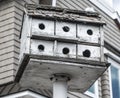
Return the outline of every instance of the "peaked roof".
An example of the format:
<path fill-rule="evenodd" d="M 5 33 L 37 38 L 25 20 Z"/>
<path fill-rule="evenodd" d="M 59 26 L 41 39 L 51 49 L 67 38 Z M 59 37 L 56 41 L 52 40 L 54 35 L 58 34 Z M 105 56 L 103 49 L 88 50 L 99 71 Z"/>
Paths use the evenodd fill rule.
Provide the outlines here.
<path fill-rule="evenodd" d="M 0 97 L 3 96 L 4 96 L 16 93 L 23 91 L 29 90 L 37 93 L 41 95 L 47 96 L 48 98 L 48 96 L 51 97 L 52 96 L 52 92 L 51 91 L 46 89 L 42 87 L 38 89 L 39 88 L 29 87 L 23 87 L 18 83 L 10 83 L 5 85 L 4 85 L 0 87 Z"/>
<path fill-rule="evenodd" d="M 37 89 L 33 87 L 23 87 L 18 83 L 11 83 L 1 86 L 0 87 L 0 97 L 2 97 L 7 96 L 12 94 L 16 94 L 20 92 L 26 91 L 30 91 L 35 93 L 48 97 L 46 98 L 51 98 L 52 96 L 52 92 L 51 91 L 41 87 L 42 88 Z M 70 92 L 70 94 L 68 91 L 68 94 L 69 98 L 91 98 L 91 97 L 84 94 L 78 93 L 77 92 L 77 96 L 75 93 Z"/>

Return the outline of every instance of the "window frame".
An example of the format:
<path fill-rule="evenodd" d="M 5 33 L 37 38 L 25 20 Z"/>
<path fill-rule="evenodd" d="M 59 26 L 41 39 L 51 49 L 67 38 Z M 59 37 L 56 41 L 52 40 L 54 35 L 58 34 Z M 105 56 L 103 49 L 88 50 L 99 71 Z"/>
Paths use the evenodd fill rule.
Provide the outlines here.
<path fill-rule="evenodd" d="M 93 98 L 99 98 L 99 94 L 98 89 L 99 91 L 98 86 L 98 80 L 93 84 L 95 88 L 93 89 L 95 89 L 95 93 L 89 92 L 91 91 L 86 91 L 85 94 Z"/>
<path fill-rule="evenodd" d="M 108 62 L 111 63 L 111 66 L 115 66 L 113 67 L 118 68 L 119 72 L 119 76 L 120 74 L 120 64 L 111 58 L 108 58 Z M 109 67 L 108 71 L 109 69 L 109 78 L 110 90 L 110 94 L 111 94 L 110 98 L 114 98 L 113 97 L 112 84 L 111 71 L 111 67 Z M 120 81 L 119 82 L 120 84 Z"/>

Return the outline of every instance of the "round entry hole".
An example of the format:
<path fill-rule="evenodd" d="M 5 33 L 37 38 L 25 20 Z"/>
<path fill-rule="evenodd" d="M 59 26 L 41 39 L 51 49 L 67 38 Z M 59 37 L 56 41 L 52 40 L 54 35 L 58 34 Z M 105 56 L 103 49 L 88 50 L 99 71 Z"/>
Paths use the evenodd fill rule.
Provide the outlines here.
<path fill-rule="evenodd" d="M 69 32 L 70 30 L 71 29 L 67 26 L 64 26 L 63 29 L 64 32 Z"/>
<path fill-rule="evenodd" d="M 93 35 L 93 31 L 90 29 L 88 29 L 87 32 L 88 35 Z"/>
<path fill-rule="evenodd" d="M 41 51 L 44 51 L 45 47 L 42 45 L 38 45 L 38 49 Z"/>
<path fill-rule="evenodd" d="M 69 54 L 70 51 L 69 48 L 65 48 L 67 47 L 63 48 L 63 52 L 62 50 L 63 54 Z"/>
<path fill-rule="evenodd" d="M 90 57 L 91 54 L 89 50 L 85 50 L 83 53 L 83 56 L 86 57 Z"/>
<path fill-rule="evenodd" d="M 40 23 L 39 26 L 40 29 L 43 30 L 45 29 L 45 25 L 42 23 Z"/>

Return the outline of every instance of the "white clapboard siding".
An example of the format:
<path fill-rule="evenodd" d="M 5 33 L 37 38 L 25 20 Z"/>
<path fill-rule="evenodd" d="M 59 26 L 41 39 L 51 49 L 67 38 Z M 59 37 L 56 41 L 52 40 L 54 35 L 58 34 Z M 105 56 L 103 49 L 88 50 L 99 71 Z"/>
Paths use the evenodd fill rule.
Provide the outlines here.
<path fill-rule="evenodd" d="M 18 67 L 19 55 L 20 49 L 19 51 L 20 45 L 20 41 L 19 39 L 22 25 L 23 15 L 24 5 L 25 3 L 34 4 L 38 4 L 38 1 L 40 0 L 1 0 L 0 3 L 0 85 L 9 82 L 14 81 L 15 74 Z"/>

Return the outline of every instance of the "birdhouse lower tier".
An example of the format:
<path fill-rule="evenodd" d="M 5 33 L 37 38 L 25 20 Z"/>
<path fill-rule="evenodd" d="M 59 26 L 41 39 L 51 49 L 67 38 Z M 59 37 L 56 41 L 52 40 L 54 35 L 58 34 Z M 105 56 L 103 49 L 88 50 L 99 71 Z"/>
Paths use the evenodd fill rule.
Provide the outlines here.
<path fill-rule="evenodd" d="M 45 56 L 41 55 L 41 57 L 39 54 L 35 55 L 35 54 L 33 55 L 25 54 L 23 60 L 20 62 L 21 66 L 18 71 L 17 78 L 16 76 L 16 81 L 18 81 L 20 82 L 22 86 L 29 86 L 31 85 L 37 88 L 41 87 L 44 85 L 46 89 L 48 89 L 52 91 L 52 82 L 51 80 L 53 75 L 56 74 L 64 74 L 69 76 L 68 86 L 68 90 L 71 91 L 84 92 L 95 82 L 98 77 L 102 75 L 103 72 L 107 69 L 108 65 L 105 63 L 94 62 L 90 62 L 87 60 L 83 60 L 69 59 L 49 56 Z"/>
<path fill-rule="evenodd" d="M 97 46 L 87 45 L 78 43 L 74 43 L 62 42 L 56 40 L 54 41 L 41 40 L 31 39 L 30 42 L 31 42 L 30 47 L 27 48 L 31 48 L 30 49 L 29 53 L 32 54 L 38 55 L 42 56 L 40 55 L 46 56 L 50 56 L 62 58 L 69 58 L 89 60 L 96 61 L 101 61 L 102 57 L 103 59 L 102 55 L 103 56 L 101 51 L 101 47 Z"/>

